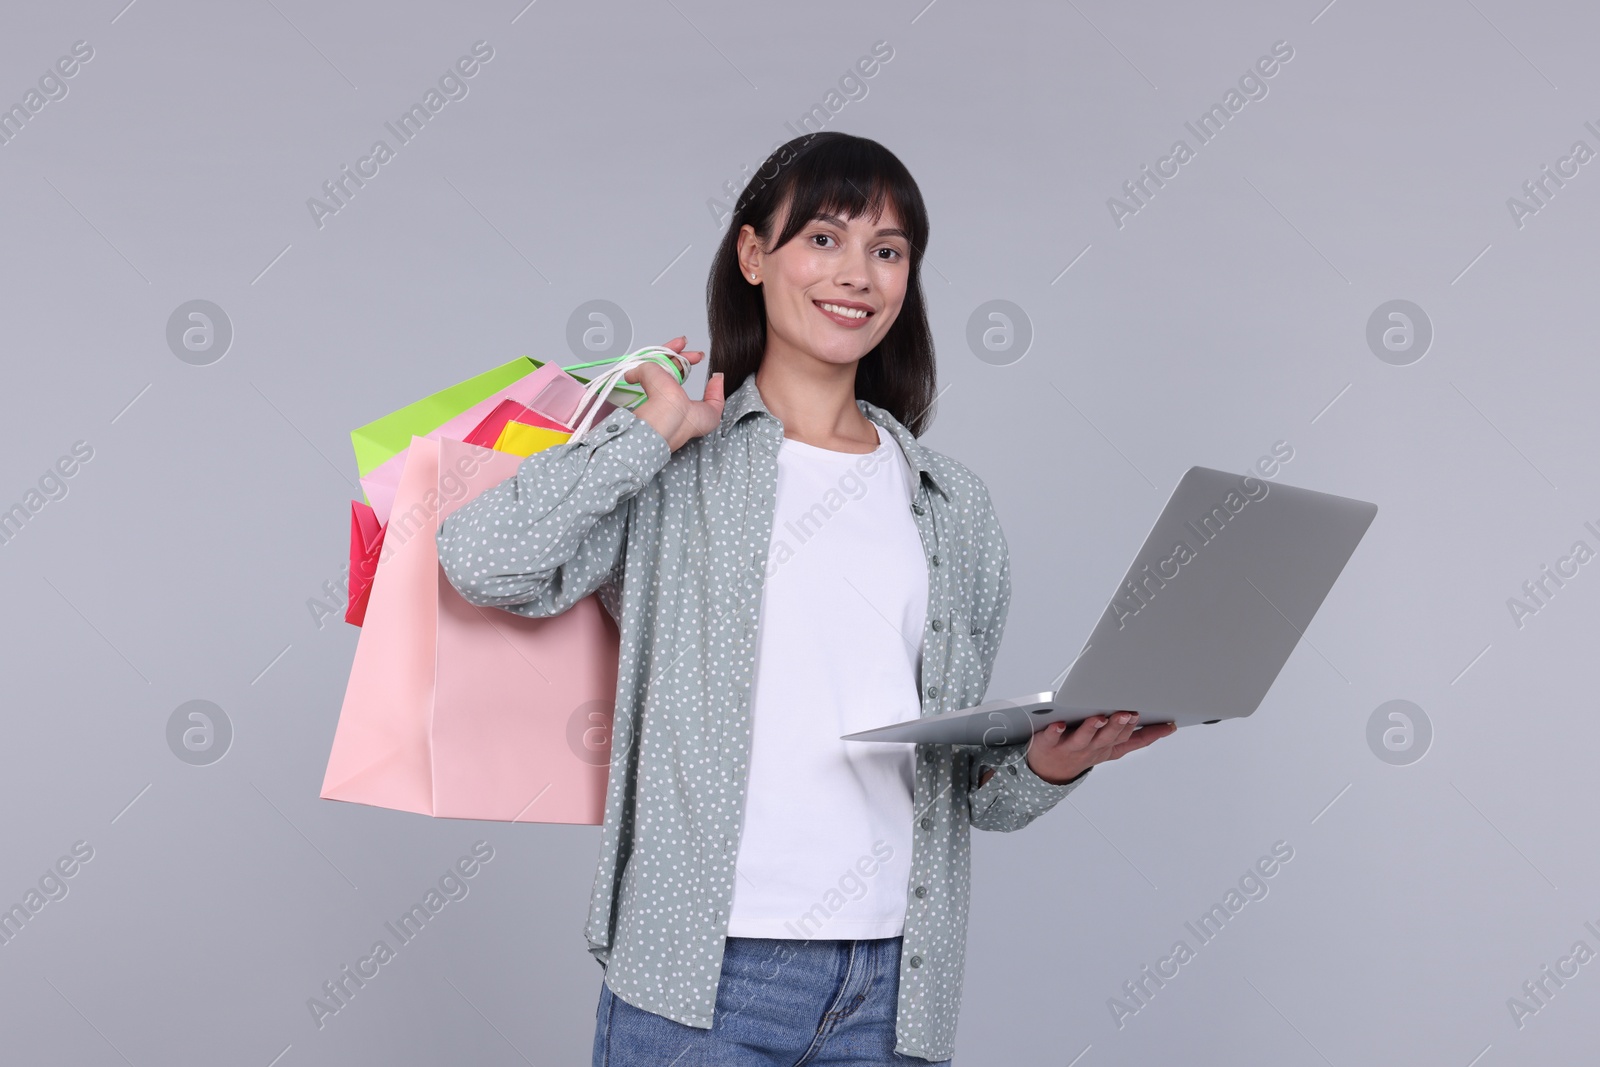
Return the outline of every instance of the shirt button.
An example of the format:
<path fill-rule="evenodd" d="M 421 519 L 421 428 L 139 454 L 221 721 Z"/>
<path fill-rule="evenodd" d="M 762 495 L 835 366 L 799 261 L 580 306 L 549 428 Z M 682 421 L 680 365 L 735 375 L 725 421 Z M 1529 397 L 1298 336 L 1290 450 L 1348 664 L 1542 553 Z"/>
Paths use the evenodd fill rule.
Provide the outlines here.
<path fill-rule="evenodd" d="M 607 423 L 607 429 L 613 432 L 616 432 L 620 430 L 620 423 L 616 422 Z"/>
<path fill-rule="evenodd" d="M 939 692 L 939 688 L 936 684 L 928 687 L 927 693 L 930 698 L 936 698 Z"/>
<path fill-rule="evenodd" d="M 919 955 L 913 955 L 909 961 L 911 967 L 916 968 L 921 967 L 922 960 Z"/>
<path fill-rule="evenodd" d="M 925 830 L 930 830 L 932 827 L 932 822 L 931 817 L 924 816 L 920 821 L 921 828 Z"/>
<path fill-rule="evenodd" d="M 912 505 L 912 509 L 915 514 L 920 515 L 924 514 L 924 509 L 920 504 L 914 503 Z"/>
<path fill-rule="evenodd" d="M 942 631 L 942 620 L 938 619 L 934 619 L 932 622 L 932 627 L 935 632 Z"/>
<path fill-rule="evenodd" d="M 934 566 L 939 566 L 941 561 L 940 562 L 940 557 L 935 553 L 931 558 L 930 562 Z"/>
<path fill-rule="evenodd" d="M 927 891 L 925 886 L 917 886 L 914 891 L 916 896 L 919 898 L 925 897 Z"/>
<path fill-rule="evenodd" d="M 1013 775 L 1017 775 L 1018 773 L 1016 766 L 1013 764 L 1007 767 L 1008 772 Z"/>

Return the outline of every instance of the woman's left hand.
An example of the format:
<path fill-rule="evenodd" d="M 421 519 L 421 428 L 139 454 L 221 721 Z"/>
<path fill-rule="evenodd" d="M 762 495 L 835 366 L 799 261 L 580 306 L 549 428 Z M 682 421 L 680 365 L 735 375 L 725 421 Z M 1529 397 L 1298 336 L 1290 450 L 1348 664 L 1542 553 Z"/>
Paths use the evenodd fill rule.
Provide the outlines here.
<path fill-rule="evenodd" d="M 1111 715 L 1097 715 L 1085 720 L 1069 734 L 1066 723 L 1055 723 L 1033 734 L 1027 753 L 1027 763 L 1038 777 L 1053 784 L 1064 784 L 1098 763 L 1119 758 L 1126 753 L 1142 748 L 1177 731 L 1176 723 L 1163 723 L 1141 727 L 1137 725 L 1138 713 L 1134 711 L 1119 711 Z"/>

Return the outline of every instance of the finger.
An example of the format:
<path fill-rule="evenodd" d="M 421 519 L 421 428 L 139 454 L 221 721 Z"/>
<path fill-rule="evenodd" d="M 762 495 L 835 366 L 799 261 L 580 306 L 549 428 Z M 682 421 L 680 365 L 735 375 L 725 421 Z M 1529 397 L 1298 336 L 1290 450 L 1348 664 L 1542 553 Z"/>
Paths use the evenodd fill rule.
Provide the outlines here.
<path fill-rule="evenodd" d="M 678 369 L 678 376 L 680 380 L 687 380 L 693 364 L 704 358 L 704 352 L 697 350 L 683 350 L 687 338 L 681 337 L 675 338 L 664 347 L 675 353 L 671 358 Z"/>
<path fill-rule="evenodd" d="M 702 400 L 706 403 L 715 405 L 715 409 L 720 419 L 720 414 L 725 401 L 724 389 L 725 385 L 724 373 L 720 371 L 711 375 L 706 384 Z"/>
<path fill-rule="evenodd" d="M 1146 746 L 1156 740 L 1169 734 L 1168 724 L 1158 724 L 1139 728 L 1125 741 L 1119 747 L 1130 750 Z"/>
<path fill-rule="evenodd" d="M 1108 726 L 1103 729 L 1088 754 L 1091 759 L 1104 760 L 1112 759 L 1119 746 L 1125 742 L 1123 725 L 1113 720 Z"/>
<path fill-rule="evenodd" d="M 703 435 L 710 432 L 720 424 L 725 405 L 724 376 L 722 372 L 717 372 L 709 377 L 703 389 L 702 400 L 693 404 L 691 414 L 693 426 L 697 434 Z"/>
<path fill-rule="evenodd" d="M 1139 728 L 1126 742 L 1118 746 L 1112 758 L 1116 758 L 1124 754 L 1147 746 L 1157 740 L 1169 736 L 1176 731 L 1177 727 L 1175 723 L 1155 724 Z"/>
<path fill-rule="evenodd" d="M 1036 745 L 1047 751 L 1051 751 L 1062 746 L 1066 741 L 1066 722 L 1056 722 L 1048 724 L 1039 730 L 1032 733 L 1027 744 L 1030 750 Z"/>
<path fill-rule="evenodd" d="M 1122 741 L 1118 741 L 1117 744 L 1121 744 L 1134 734 L 1138 733 L 1141 723 L 1139 723 L 1139 712 L 1128 712 L 1128 725 L 1122 735 Z"/>
<path fill-rule="evenodd" d="M 677 377 L 657 363 L 647 361 L 639 364 L 625 372 L 622 377 L 624 381 L 642 385 L 648 399 L 664 394 L 670 394 L 673 388 L 681 389 Z"/>
<path fill-rule="evenodd" d="M 1092 748 L 1099 733 L 1107 725 L 1108 719 L 1105 715 L 1094 715 L 1083 720 L 1067 735 L 1063 729 L 1064 736 L 1062 746 L 1074 752 L 1085 752 Z"/>
<path fill-rule="evenodd" d="M 1138 727 L 1138 713 L 1134 711 L 1121 711 L 1115 716 L 1113 725 L 1118 729 L 1111 743 L 1113 747 L 1125 743 Z"/>

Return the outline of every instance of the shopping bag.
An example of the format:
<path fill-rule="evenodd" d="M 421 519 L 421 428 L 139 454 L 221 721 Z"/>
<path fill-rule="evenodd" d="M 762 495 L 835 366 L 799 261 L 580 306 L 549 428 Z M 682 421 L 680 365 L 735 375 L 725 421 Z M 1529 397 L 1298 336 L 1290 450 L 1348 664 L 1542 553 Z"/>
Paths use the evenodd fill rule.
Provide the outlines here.
<path fill-rule="evenodd" d="M 466 443 L 489 447 L 524 457 L 570 439 L 571 433 L 551 428 L 558 425 L 514 401 L 505 400 L 466 439 Z M 352 500 L 352 515 L 348 593 L 345 620 L 358 627 L 362 624 L 386 526 L 377 519 L 376 512 L 367 504 Z M 511 422 L 512 415 L 519 421 Z"/>
<path fill-rule="evenodd" d="M 361 627 L 368 603 L 370 589 L 381 551 L 385 529 L 369 506 L 357 501 L 352 501 L 348 594 L 345 618 L 351 624 Z"/>
<path fill-rule="evenodd" d="M 687 373 L 688 361 L 665 346 L 650 346 L 636 352 L 575 365 L 570 368 L 605 368 L 587 382 L 565 373 L 551 376 L 532 403 L 535 410 L 522 409 L 512 400 L 503 401 L 468 437 L 466 441 L 525 456 L 582 435 L 597 418 L 602 418 L 617 406 L 607 398 L 614 391 L 629 399 L 630 409 L 646 399 L 643 391 L 623 384 L 626 373 L 645 362 L 654 362 L 671 370 L 681 383 Z M 490 440 L 498 424 L 500 432 Z"/>
<path fill-rule="evenodd" d="M 418 431 L 418 435 L 431 439 L 463 440 L 504 401 L 511 400 L 562 425 L 585 394 L 586 384 L 568 374 L 556 363 L 544 363 L 528 374 L 514 381 L 467 409 L 426 432 Z M 401 449 L 361 478 L 361 485 L 367 500 L 381 522 L 388 521 L 405 463 L 405 450 Z M 616 407 L 608 401 L 600 406 L 599 418 Z"/>
<path fill-rule="evenodd" d="M 527 357 L 520 357 L 491 370 L 426 397 L 386 416 L 352 431 L 351 436 L 358 467 L 358 476 L 364 478 L 384 462 L 404 450 L 414 435 L 426 435 L 514 382 L 535 372 L 543 364 Z"/>
<path fill-rule="evenodd" d="M 524 457 L 571 439 L 571 434 L 547 429 L 541 426 L 529 425 L 516 421 L 507 423 L 494 444 L 496 450 Z"/>
<path fill-rule="evenodd" d="M 566 432 L 569 428 L 554 420 L 540 415 L 529 408 L 513 400 L 505 400 L 495 407 L 485 419 L 462 440 L 486 448 L 493 448 L 507 423 L 514 421 L 533 426 L 540 426 L 553 431 Z"/>
<path fill-rule="evenodd" d="M 448 818 L 597 825 L 603 820 L 618 653 L 617 626 L 593 594 L 556 617 L 535 619 L 469 604 L 453 589 L 438 562 L 435 535 L 444 518 L 480 493 L 515 473 L 523 458 L 455 441 L 416 436 L 411 441 L 352 667 L 321 792 L 321 797 Z"/>

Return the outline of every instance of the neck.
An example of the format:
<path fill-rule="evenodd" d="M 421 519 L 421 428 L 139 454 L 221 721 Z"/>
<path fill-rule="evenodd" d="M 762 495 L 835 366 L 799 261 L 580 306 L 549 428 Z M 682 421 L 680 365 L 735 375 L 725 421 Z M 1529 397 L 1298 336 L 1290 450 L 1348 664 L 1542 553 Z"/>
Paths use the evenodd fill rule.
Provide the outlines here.
<path fill-rule="evenodd" d="M 787 360 L 769 350 L 755 374 L 756 384 L 764 404 L 783 424 L 785 437 L 816 446 L 837 451 L 873 451 L 878 445 L 877 431 L 856 405 L 855 390 L 856 362 L 838 364 L 812 358 Z"/>

